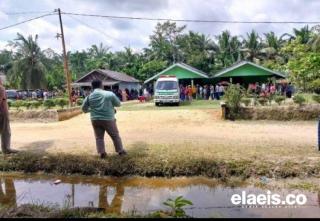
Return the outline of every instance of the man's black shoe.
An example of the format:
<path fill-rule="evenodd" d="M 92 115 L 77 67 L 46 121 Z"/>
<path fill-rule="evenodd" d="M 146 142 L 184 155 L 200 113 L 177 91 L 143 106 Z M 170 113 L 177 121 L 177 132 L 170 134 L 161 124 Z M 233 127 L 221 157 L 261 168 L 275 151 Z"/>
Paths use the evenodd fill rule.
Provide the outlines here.
<path fill-rule="evenodd" d="M 121 156 L 127 155 L 127 152 L 123 150 L 124 151 L 119 152 L 118 154 Z"/>
<path fill-rule="evenodd" d="M 18 150 L 11 149 L 2 153 L 6 154 L 15 154 L 19 152 Z"/>
<path fill-rule="evenodd" d="M 105 159 L 107 155 L 106 153 L 102 153 L 101 155 L 100 153 L 100 158 L 103 159 Z"/>

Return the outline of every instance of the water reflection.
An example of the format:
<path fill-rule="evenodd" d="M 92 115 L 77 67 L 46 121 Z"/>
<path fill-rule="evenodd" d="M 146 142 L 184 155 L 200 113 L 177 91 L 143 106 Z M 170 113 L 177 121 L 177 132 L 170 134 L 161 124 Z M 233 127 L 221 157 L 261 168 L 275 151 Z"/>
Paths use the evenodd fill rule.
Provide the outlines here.
<path fill-rule="evenodd" d="M 175 178 L 171 179 L 159 178 L 126 177 L 120 178 L 64 177 L 44 176 L 38 175 L 34 176 L 22 175 L 6 175 L 1 177 L 0 194 L 0 206 L 17 206 L 28 203 L 56 204 L 62 207 L 66 205 L 73 207 L 94 207 L 103 209 L 106 212 L 119 214 L 125 212 L 129 212 L 133 210 L 143 214 L 164 208 L 162 202 L 169 198 L 174 198 L 181 195 L 193 201 L 194 206 L 187 208 L 187 214 L 196 217 L 308 217 L 320 217 L 320 211 L 319 207 L 320 197 L 320 193 L 315 193 L 293 190 L 277 190 L 274 192 L 284 196 L 289 193 L 303 193 L 307 195 L 308 203 L 307 207 L 297 208 L 269 209 L 258 208 L 252 209 L 238 207 L 231 204 L 230 199 L 233 193 L 240 193 L 244 190 L 250 193 L 265 193 L 266 190 L 253 187 L 242 183 L 238 183 L 237 187 L 233 188 L 223 185 L 216 180 L 203 178 Z M 60 179 L 63 181 L 58 185 L 54 185 L 55 179 Z"/>
<path fill-rule="evenodd" d="M 110 204 L 108 202 L 108 186 L 102 185 L 104 186 L 100 186 L 99 193 L 99 201 L 98 206 L 99 208 L 103 208 L 107 213 L 113 213 L 120 214 L 121 212 L 122 202 L 124 194 L 124 186 L 120 184 L 117 184 L 115 187 L 116 193 L 112 200 Z"/>

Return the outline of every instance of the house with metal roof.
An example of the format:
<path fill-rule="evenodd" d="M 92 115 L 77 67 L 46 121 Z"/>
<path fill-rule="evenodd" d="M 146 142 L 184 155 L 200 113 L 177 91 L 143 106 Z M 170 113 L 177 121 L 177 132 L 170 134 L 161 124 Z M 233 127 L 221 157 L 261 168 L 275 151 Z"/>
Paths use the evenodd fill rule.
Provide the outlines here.
<path fill-rule="evenodd" d="M 103 69 L 97 69 L 88 73 L 71 84 L 73 88 L 74 87 L 86 88 L 90 88 L 92 80 L 97 79 L 101 80 L 103 85 L 105 89 L 122 89 L 120 90 L 126 89 L 126 88 L 130 90 L 133 89 L 137 89 L 137 91 L 140 87 L 140 81 L 126 74 L 119 72 Z"/>
<path fill-rule="evenodd" d="M 167 68 L 148 79 L 144 82 L 146 84 L 154 82 L 161 76 L 163 75 L 167 75 L 176 76 L 179 80 L 180 83 L 193 84 L 200 81 L 204 79 L 208 79 L 208 75 L 202 71 L 184 63 L 175 63 Z"/>
<path fill-rule="evenodd" d="M 267 82 L 269 78 L 281 79 L 286 78 L 286 74 L 275 71 L 272 70 L 256 64 L 248 61 L 244 61 L 237 63 L 228 68 L 225 69 L 217 73 L 213 76 L 214 81 L 228 81 L 232 83 L 238 83 L 246 85 L 246 84 L 258 82 Z"/>

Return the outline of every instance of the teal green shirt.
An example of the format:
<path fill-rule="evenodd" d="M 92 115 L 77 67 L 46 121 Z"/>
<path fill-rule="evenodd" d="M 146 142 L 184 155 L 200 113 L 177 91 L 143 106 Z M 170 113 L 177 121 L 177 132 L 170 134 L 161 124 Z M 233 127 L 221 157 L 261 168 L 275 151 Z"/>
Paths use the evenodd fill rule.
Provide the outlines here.
<path fill-rule="evenodd" d="M 117 96 L 112 92 L 107 91 L 100 89 L 95 89 L 91 94 L 84 99 L 82 106 L 82 111 L 86 113 L 90 111 L 91 120 L 114 120 L 115 118 L 114 116 L 115 112 L 114 107 L 118 107 L 122 104 L 121 103 Z"/>

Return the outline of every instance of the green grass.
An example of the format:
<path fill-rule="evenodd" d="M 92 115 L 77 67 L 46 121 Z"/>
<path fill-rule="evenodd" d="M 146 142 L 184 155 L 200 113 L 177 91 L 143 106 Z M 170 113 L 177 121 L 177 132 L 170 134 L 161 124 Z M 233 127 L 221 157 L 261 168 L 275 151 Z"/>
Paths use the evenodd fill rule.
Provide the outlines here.
<path fill-rule="evenodd" d="M 182 102 L 181 101 L 180 106 L 167 105 L 155 106 L 154 102 L 152 101 L 147 102 L 143 103 L 133 102 L 123 103 L 121 107 L 118 109 L 126 111 L 151 110 L 168 110 L 185 109 L 189 109 L 187 110 L 194 109 L 215 109 L 220 108 L 220 101 L 204 100 L 194 100 L 191 102 L 186 102 L 188 101 Z"/>
<path fill-rule="evenodd" d="M 307 105 L 309 103 L 318 103 L 314 101 L 312 97 L 314 94 L 310 93 L 301 93 L 301 94 L 306 100 Z"/>

